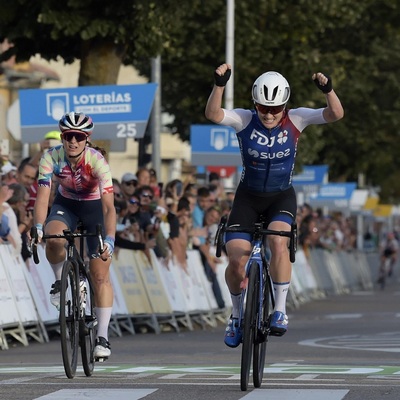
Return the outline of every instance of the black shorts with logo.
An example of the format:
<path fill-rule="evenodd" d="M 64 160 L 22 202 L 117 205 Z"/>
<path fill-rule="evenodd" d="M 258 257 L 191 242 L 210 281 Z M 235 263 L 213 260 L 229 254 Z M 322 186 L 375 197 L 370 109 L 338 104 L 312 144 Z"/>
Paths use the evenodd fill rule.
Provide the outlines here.
<path fill-rule="evenodd" d="M 262 214 L 268 223 L 275 221 L 280 221 L 285 222 L 291 225 L 295 218 L 297 209 L 297 201 L 295 191 L 293 187 L 281 192 L 255 194 L 243 189 L 239 186 L 236 192 L 232 208 L 228 221 L 228 226 L 237 224 L 244 227 L 252 227 L 259 219 Z M 230 240 L 239 238 L 250 241 L 251 239 L 249 234 L 237 233 L 227 233 L 225 240 L 226 242 Z"/>

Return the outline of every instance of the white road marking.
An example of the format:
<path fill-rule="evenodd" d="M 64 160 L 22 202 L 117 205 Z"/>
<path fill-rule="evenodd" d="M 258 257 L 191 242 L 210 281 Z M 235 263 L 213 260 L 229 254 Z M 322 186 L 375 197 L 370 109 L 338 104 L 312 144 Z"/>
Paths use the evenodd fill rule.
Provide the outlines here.
<path fill-rule="evenodd" d="M 317 338 L 300 341 L 299 344 L 314 347 L 332 348 L 349 349 L 367 351 L 380 351 L 396 353 L 400 353 L 400 336 L 399 332 L 385 332 L 383 333 L 360 335 L 349 335 Z"/>
<path fill-rule="evenodd" d="M 75 400 L 88 399 L 105 400 L 114 399 L 118 398 L 118 400 L 139 400 L 156 391 L 158 389 L 105 389 L 64 389 L 39 397 L 33 400 Z"/>
<path fill-rule="evenodd" d="M 256 389 L 249 393 L 240 400 L 263 400 L 268 399 L 291 400 L 318 400 L 322 399 L 327 400 L 342 400 L 350 390 L 336 390 L 328 389 L 330 390 L 310 389 Z"/>
<path fill-rule="evenodd" d="M 341 319 L 357 319 L 362 317 L 362 314 L 360 313 L 342 313 L 338 314 L 329 314 L 325 316 L 325 318 L 334 320 Z"/>

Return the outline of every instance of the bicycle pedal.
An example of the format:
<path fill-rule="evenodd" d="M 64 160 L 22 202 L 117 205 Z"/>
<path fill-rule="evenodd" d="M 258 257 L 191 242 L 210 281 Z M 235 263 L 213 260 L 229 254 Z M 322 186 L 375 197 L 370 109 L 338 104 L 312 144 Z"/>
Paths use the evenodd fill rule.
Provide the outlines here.
<path fill-rule="evenodd" d="M 108 357 L 95 357 L 95 362 L 98 362 L 103 363 L 103 362 L 108 360 Z"/>

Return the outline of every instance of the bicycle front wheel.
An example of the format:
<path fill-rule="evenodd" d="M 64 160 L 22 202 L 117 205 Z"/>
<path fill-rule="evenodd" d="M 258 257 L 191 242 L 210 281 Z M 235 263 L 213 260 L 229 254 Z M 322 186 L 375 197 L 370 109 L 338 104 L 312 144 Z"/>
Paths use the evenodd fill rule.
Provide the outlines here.
<path fill-rule="evenodd" d="M 257 330 L 257 312 L 259 292 L 259 267 L 257 262 L 253 261 L 250 266 L 250 270 L 246 295 L 246 301 L 244 314 L 243 335 L 243 340 L 241 362 L 241 390 L 246 391 L 248 387 L 253 350 L 253 346 L 256 338 Z"/>
<path fill-rule="evenodd" d="M 80 323 L 80 341 L 82 361 L 83 368 L 86 376 L 91 376 L 93 373 L 95 362 L 93 353 L 94 353 L 96 333 L 96 329 L 97 321 L 94 311 L 94 297 L 92 289 L 87 282 L 88 287 L 87 288 L 88 293 L 87 296 L 87 302 L 84 313 L 84 318 L 81 318 Z"/>
<path fill-rule="evenodd" d="M 270 313 L 270 295 L 270 286 L 268 281 L 265 281 L 264 287 L 263 300 L 261 311 L 261 315 L 257 315 L 261 321 L 261 327 L 256 336 L 254 347 L 253 358 L 253 379 L 254 387 L 259 388 L 262 382 L 264 371 L 265 359 L 268 336 L 267 330 L 268 326 L 268 320 Z M 269 275 L 265 275 L 265 280 L 270 279 Z M 259 309 L 257 306 L 257 313 L 259 313 Z"/>
<path fill-rule="evenodd" d="M 59 315 L 62 356 L 65 372 L 68 378 L 72 379 L 75 375 L 77 367 L 79 341 L 79 314 L 78 303 L 77 278 L 74 265 L 70 260 L 66 260 L 63 266 L 61 281 L 60 304 L 60 317 Z"/>

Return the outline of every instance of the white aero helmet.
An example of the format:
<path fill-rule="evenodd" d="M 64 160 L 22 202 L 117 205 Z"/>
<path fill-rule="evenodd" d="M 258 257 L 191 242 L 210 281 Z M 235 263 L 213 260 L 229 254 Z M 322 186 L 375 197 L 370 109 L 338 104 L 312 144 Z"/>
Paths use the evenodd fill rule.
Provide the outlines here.
<path fill-rule="evenodd" d="M 273 71 L 269 71 L 259 76 L 256 80 L 253 85 L 252 91 L 252 95 L 253 101 L 259 104 L 269 106 L 279 106 L 287 103 L 289 99 L 290 95 L 290 87 L 288 82 L 280 73 Z"/>
<path fill-rule="evenodd" d="M 62 133 L 69 130 L 78 131 L 76 130 L 86 133 L 87 136 L 90 136 L 93 130 L 94 125 L 91 117 L 84 114 L 85 113 L 74 112 L 70 112 L 61 117 L 59 123 L 59 127 Z"/>

